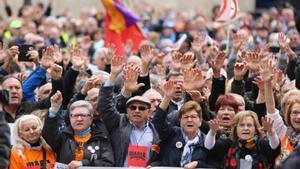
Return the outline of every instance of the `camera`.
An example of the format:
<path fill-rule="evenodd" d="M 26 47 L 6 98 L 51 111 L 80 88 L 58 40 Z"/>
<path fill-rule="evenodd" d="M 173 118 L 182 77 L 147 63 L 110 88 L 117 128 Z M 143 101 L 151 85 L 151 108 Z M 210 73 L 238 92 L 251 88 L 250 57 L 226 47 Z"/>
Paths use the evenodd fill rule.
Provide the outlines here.
<path fill-rule="evenodd" d="M 6 105 L 10 103 L 10 92 L 7 90 L 3 89 L 1 90 L 0 91 L 0 101 L 2 104 L 6 104 Z"/>

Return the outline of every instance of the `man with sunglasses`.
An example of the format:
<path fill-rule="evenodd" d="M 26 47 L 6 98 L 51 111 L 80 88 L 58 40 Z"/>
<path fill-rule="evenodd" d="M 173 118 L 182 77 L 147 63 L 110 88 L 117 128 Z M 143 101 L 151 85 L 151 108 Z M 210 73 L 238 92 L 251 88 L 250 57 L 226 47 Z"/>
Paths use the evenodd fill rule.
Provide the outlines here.
<path fill-rule="evenodd" d="M 144 85 L 142 84 L 138 84 L 137 79 L 139 75 L 139 71 L 132 66 L 128 65 L 123 69 L 123 65 L 122 58 L 117 57 L 113 57 L 111 67 L 111 71 L 109 79 L 105 83 L 100 90 L 98 105 L 99 112 L 101 112 L 101 116 L 110 134 L 115 157 L 115 165 L 119 167 L 146 167 L 150 165 L 153 166 L 158 159 L 160 149 L 159 145 L 160 141 L 157 132 L 152 123 L 147 120 L 151 114 L 150 108 L 151 104 L 149 100 L 142 96 L 135 96 L 129 99 L 126 103 L 126 113 L 120 113 L 116 110 L 115 106 L 113 91 L 117 75 L 123 70 L 124 76 L 124 87 L 122 93 L 125 93 L 130 96 L 134 92 Z"/>

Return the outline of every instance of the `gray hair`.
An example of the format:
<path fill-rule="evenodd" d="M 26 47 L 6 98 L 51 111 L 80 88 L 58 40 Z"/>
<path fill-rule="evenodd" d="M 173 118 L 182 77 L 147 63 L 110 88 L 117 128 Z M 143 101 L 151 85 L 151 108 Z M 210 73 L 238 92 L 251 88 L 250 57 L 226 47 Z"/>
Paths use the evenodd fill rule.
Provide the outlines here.
<path fill-rule="evenodd" d="M 75 102 L 70 105 L 70 116 L 71 114 L 71 113 L 75 108 L 82 107 L 86 108 L 88 110 L 89 114 L 94 115 L 93 107 L 92 106 L 88 101 L 82 100 L 77 101 Z"/>

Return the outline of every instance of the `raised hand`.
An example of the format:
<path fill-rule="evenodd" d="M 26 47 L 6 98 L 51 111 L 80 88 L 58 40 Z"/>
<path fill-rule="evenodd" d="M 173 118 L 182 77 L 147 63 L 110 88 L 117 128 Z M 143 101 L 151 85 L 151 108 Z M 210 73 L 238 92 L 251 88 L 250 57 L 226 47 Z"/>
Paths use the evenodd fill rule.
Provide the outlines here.
<path fill-rule="evenodd" d="M 8 57 L 6 57 L 7 61 L 12 61 L 15 56 L 19 55 L 19 47 L 17 46 L 14 46 L 10 47 L 7 51 L 6 49 L 6 53 Z"/>
<path fill-rule="evenodd" d="M 87 95 L 87 92 L 94 87 L 94 83 L 95 77 L 92 77 L 88 79 L 84 85 L 81 90 L 81 92 L 83 95 Z"/>
<path fill-rule="evenodd" d="M 286 37 L 283 33 L 279 33 L 278 36 L 278 43 L 280 48 L 282 52 L 286 52 L 288 47 L 289 47 L 287 39 L 287 35 Z"/>
<path fill-rule="evenodd" d="M 56 45 L 54 45 L 54 59 L 55 63 L 61 63 L 63 59 L 63 57 L 59 47 Z"/>
<path fill-rule="evenodd" d="M 149 67 L 153 58 L 154 54 L 153 55 L 153 50 L 151 46 L 146 44 L 144 44 L 140 47 L 140 51 L 143 68 L 142 66 L 142 73 L 144 74 L 148 73 L 149 69 Z"/>
<path fill-rule="evenodd" d="M 234 76 L 235 80 L 242 80 L 246 72 L 245 65 L 244 63 L 235 63 L 234 68 Z"/>
<path fill-rule="evenodd" d="M 111 64 L 111 61 L 112 59 L 115 55 L 115 45 L 112 44 L 107 46 L 107 51 L 105 57 L 105 64 Z"/>
<path fill-rule="evenodd" d="M 63 70 L 62 66 L 58 65 L 59 64 L 55 64 L 51 66 L 51 70 L 50 73 L 51 77 L 53 80 L 57 80 L 61 79 L 63 71 Z"/>
<path fill-rule="evenodd" d="M 174 82 L 175 81 L 169 80 L 163 85 L 163 89 L 164 95 L 165 97 L 172 98 L 174 95 L 176 91 L 176 86 Z"/>
<path fill-rule="evenodd" d="M 184 70 L 185 69 L 191 69 L 197 62 L 197 60 L 193 60 L 194 58 L 194 53 L 192 52 L 186 52 L 180 59 L 181 64 L 181 68 Z"/>
<path fill-rule="evenodd" d="M 51 107 L 60 107 L 62 103 L 63 100 L 62 95 L 60 91 L 57 91 L 53 96 L 52 95 L 50 99 L 51 103 Z"/>
<path fill-rule="evenodd" d="M 137 66 L 129 65 L 130 66 L 126 66 L 124 70 L 124 91 L 127 93 L 131 94 L 139 90 L 145 84 L 141 83 L 137 84 L 138 75 L 139 77 L 140 73 L 139 69 L 137 69 Z"/>
<path fill-rule="evenodd" d="M 53 60 L 54 52 L 54 47 L 52 46 L 48 47 L 47 47 L 45 51 L 44 49 L 43 55 L 40 61 L 40 65 L 44 68 L 47 69 L 51 67 L 54 63 L 54 58 Z"/>
<path fill-rule="evenodd" d="M 124 59 L 122 57 L 118 56 L 114 56 L 111 61 L 111 75 L 116 76 L 123 70 L 124 64 Z"/>
<path fill-rule="evenodd" d="M 205 79 L 203 77 L 201 69 L 197 68 L 193 68 L 195 69 L 185 69 L 183 72 L 184 81 L 183 82 L 183 88 L 186 90 L 193 90 L 197 89 L 202 88 L 205 83 Z"/>
<path fill-rule="evenodd" d="M 29 57 L 30 60 L 36 64 L 39 64 L 39 55 L 37 50 L 29 50 L 26 55 L 28 57 Z"/>
<path fill-rule="evenodd" d="M 262 77 L 263 76 L 258 76 L 251 82 L 254 84 L 258 87 L 260 91 L 262 91 L 263 94 L 264 92 L 264 81 Z"/>
<path fill-rule="evenodd" d="M 260 72 L 260 76 L 261 74 L 262 78 L 265 82 L 267 81 L 271 81 L 273 77 L 274 70 L 273 66 L 273 62 L 272 59 L 268 59 L 264 65 L 262 66 L 262 70 Z"/>
<path fill-rule="evenodd" d="M 202 96 L 200 91 L 196 90 L 187 90 L 189 91 L 185 91 L 189 94 L 190 97 L 191 95 L 192 100 L 198 102 L 199 103 L 206 99 L 204 96 Z"/>
<path fill-rule="evenodd" d="M 224 62 L 226 58 L 226 53 L 224 52 L 219 52 L 217 56 L 214 60 L 211 61 L 211 66 L 213 70 L 213 73 L 215 78 L 219 78 L 221 76 L 220 72 L 221 74 L 221 69 L 223 66 Z"/>
<path fill-rule="evenodd" d="M 181 68 L 181 64 L 180 60 L 182 56 L 182 53 L 178 51 L 172 51 L 171 53 L 173 65 L 173 68 L 176 70 L 180 70 Z"/>
<path fill-rule="evenodd" d="M 25 72 L 21 72 L 23 73 L 19 73 L 15 74 L 15 77 L 21 81 L 22 82 L 23 82 L 28 78 L 29 74 Z"/>
<path fill-rule="evenodd" d="M 212 119 L 214 120 L 210 120 L 208 123 L 210 128 L 210 132 L 211 131 L 214 136 L 219 129 L 220 127 L 220 120 L 218 119 Z"/>
<path fill-rule="evenodd" d="M 272 127 L 273 127 L 274 120 L 272 120 L 272 119 L 265 116 L 264 118 L 263 116 L 261 121 L 262 121 L 263 130 L 267 132 L 269 135 L 273 136 L 275 133 Z"/>
<path fill-rule="evenodd" d="M 73 47 L 72 47 L 68 50 L 70 50 L 71 59 L 72 67 L 74 70 L 79 71 L 80 69 L 84 64 L 84 59 L 82 58 L 80 48 L 77 46 Z"/>
<path fill-rule="evenodd" d="M 251 53 L 249 52 L 245 54 L 244 60 L 246 63 L 246 67 L 250 72 L 254 73 L 259 71 L 260 69 L 260 67 L 261 55 L 260 55 L 257 53 Z"/>

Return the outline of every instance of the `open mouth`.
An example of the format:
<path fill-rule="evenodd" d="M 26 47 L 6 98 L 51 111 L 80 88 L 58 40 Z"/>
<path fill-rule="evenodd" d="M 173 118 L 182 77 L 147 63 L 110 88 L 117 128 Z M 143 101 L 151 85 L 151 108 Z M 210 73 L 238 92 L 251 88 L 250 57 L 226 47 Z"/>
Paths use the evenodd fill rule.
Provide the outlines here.
<path fill-rule="evenodd" d="M 230 121 L 230 118 L 226 116 L 227 117 L 222 117 L 222 121 Z"/>
<path fill-rule="evenodd" d="M 187 127 L 190 128 L 194 127 L 194 125 L 192 124 L 188 124 Z"/>

